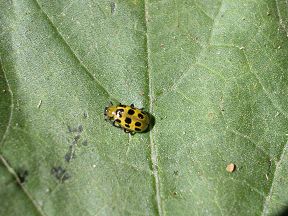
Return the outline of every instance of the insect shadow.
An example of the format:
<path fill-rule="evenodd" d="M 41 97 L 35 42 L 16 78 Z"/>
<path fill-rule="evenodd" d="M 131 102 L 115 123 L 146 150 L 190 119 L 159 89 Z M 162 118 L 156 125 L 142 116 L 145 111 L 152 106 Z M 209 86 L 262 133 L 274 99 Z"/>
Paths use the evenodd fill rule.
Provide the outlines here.
<path fill-rule="evenodd" d="M 147 112 L 146 112 L 149 117 L 150 121 L 149 126 L 145 132 L 145 133 L 151 131 L 156 123 L 155 117 L 151 114 Z"/>
<path fill-rule="evenodd" d="M 286 206 L 286 207 L 281 210 L 283 211 L 281 211 L 277 214 L 275 215 L 278 216 L 287 216 L 288 214 L 288 206 Z"/>

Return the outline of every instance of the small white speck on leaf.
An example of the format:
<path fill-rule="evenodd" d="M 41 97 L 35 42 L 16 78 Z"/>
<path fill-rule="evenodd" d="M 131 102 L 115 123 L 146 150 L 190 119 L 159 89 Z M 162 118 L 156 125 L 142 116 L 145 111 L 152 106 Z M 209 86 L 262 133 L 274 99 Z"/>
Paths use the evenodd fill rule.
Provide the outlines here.
<path fill-rule="evenodd" d="M 233 163 L 231 163 L 227 165 L 226 170 L 227 172 L 231 173 L 235 171 L 236 167 L 237 166 Z"/>
<path fill-rule="evenodd" d="M 42 104 L 42 100 L 40 100 L 37 106 L 38 110 L 40 108 Z"/>

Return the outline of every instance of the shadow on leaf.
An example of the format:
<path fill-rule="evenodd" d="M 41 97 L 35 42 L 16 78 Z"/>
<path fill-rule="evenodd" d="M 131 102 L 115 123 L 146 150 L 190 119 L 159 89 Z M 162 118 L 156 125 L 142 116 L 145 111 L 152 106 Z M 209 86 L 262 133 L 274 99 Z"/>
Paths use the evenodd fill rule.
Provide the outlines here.
<path fill-rule="evenodd" d="M 288 214 L 288 206 L 284 207 L 280 212 L 279 210 L 279 213 L 274 216 L 287 216 Z"/>

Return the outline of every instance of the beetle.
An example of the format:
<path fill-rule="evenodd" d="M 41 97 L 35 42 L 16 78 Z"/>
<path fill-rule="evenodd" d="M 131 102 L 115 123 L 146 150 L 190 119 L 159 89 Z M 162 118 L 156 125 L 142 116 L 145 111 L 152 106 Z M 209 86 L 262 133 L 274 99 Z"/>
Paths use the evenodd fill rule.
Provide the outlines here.
<path fill-rule="evenodd" d="M 134 133 L 144 132 L 149 128 L 150 120 L 149 114 L 142 109 L 137 108 L 133 105 L 135 104 L 127 105 L 118 104 L 120 105 L 113 105 L 111 102 L 111 106 L 105 107 L 104 114 L 104 115 L 106 119 L 111 121 L 113 126 L 121 128 L 123 128 L 125 133 L 136 134 Z"/>

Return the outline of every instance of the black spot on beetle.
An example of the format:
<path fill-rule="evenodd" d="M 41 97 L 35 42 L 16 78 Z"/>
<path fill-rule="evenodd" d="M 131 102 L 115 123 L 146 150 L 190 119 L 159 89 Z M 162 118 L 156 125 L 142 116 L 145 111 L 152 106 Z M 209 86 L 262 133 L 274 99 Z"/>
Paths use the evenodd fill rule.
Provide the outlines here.
<path fill-rule="evenodd" d="M 141 119 L 145 118 L 144 117 L 144 115 L 140 113 L 139 112 L 138 117 Z"/>
<path fill-rule="evenodd" d="M 121 123 L 121 120 L 119 119 L 115 119 L 115 122 L 120 123 Z"/>
<path fill-rule="evenodd" d="M 141 125 L 141 123 L 140 122 L 136 122 L 135 125 L 136 126 L 140 127 Z"/>
<path fill-rule="evenodd" d="M 124 112 L 124 109 L 117 109 L 116 112 L 116 114 Z"/>
<path fill-rule="evenodd" d="M 130 125 L 129 124 L 125 124 L 125 127 L 130 128 Z"/>
<path fill-rule="evenodd" d="M 139 128 L 135 128 L 135 131 L 141 131 L 141 129 Z"/>
<path fill-rule="evenodd" d="M 129 109 L 128 114 L 130 115 L 132 115 L 136 112 L 132 109 Z"/>
<path fill-rule="evenodd" d="M 132 119 L 127 117 L 125 120 L 126 123 L 129 124 L 133 121 L 130 120 Z"/>
<path fill-rule="evenodd" d="M 123 111 L 124 113 L 124 109 L 117 109 L 116 111 L 116 115 L 120 117 L 121 119 L 122 115 Z"/>
<path fill-rule="evenodd" d="M 126 108 L 128 106 L 124 105 L 123 106 L 122 104 L 118 106 L 121 107 Z"/>

